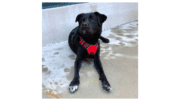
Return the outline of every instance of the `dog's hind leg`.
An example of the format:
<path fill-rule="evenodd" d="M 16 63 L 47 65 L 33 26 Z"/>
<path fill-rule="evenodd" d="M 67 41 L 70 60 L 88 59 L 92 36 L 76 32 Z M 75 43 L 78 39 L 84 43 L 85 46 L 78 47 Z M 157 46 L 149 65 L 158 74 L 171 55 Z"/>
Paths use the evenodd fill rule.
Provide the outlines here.
<path fill-rule="evenodd" d="M 100 39 L 105 43 L 109 43 L 109 39 L 105 38 L 101 36 L 100 35 Z"/>

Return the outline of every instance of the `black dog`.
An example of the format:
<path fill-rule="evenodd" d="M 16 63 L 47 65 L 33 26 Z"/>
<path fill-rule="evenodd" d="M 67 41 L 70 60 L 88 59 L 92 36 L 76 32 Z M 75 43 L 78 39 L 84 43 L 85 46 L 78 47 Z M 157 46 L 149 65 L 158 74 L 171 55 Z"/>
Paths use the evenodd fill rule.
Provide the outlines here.
<path fill-rule="evenodd" d="M 79 75 L 80 67 L 83 60 L 89 60 L 94 59 L 94 63 L 95 67 L 98 72 L 100 77 L 99 79 L 101 80 L 103 88 L 107 91 L 109 92 L 111 89 L 110 85 L 104 73 L 103 68 L 101 64 L 100 57 L 99 58 L 100 52 L 100 42 L 97 40 L 100 39 L 105 43 L 109 43 L 109 40 L 101 36 L 102 28 L 102 24 L 107 18 L 107 16 L 99 13 L 97 12 L 93 12 L 95 13 L 85 13 L 79 14 L 76 18 L 76 23 L 77 21 L 79 22 L 79 26 L 78 26 L 72 30 L 69 36 L 68 42 L 70 47 L 75 54 L 76 52 L 77 56 L 75 62 L 74 70 L 75 70 L 74 74 L 74 78 L 70 84 L 69 87 L 70 92 L 74 93 L 77 90 L 80 83 L 79 78 L 80 78 Z"/>

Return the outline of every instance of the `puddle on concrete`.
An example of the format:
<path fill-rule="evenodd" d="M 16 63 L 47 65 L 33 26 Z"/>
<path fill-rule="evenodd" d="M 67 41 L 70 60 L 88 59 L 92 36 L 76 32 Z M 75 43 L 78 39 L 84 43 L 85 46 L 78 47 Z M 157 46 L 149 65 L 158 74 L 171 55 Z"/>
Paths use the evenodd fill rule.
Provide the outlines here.
<path fill-rule="evenodd" d="M 56 53 L 53 54 L 55 55 L 60 54 L 58 53 L 60 52 L 56 52 Z"/>
<path fill-rule="evenodd" d="M 58 48 L 55 50 L 62 50 L 64 48 Z"/>
<path fill-rule="evenodd" d="M 120 40 L 122 38 L 116 37 L 116 40 Z"/>
<path fill-rule="evenodd" d="M 42 85 L 43 93 L 42 91 L 43 98 L 62 98 L 62 96 L 65 98 L 138 98 L 138 23 L 139 22 L 135 21 L 130 23 L 107 30 L 102 32 L 102 35 L 110 40 L 108 44 L 101 42 L 100 48 L 101 46 L 100 57 L 103 68 L 108 80 L 111 85 L 112 89 L 113 89 L 111 93 L 106 93 L 102 88 L 101 83 L 99 80 L 99 76 L 95 68 L 94 69 L 94 64 L 93 60 L 89 61 L 83 61 L 80 71 L 80 85 L 77 92 L 73 94 L 70 93 L 68 87 L 70 83 L 74 76 L 74 63 L 76 56 L 71 50 L 68 44 L 68 40 L 60 43 L 52 44 L 46 46 L 42 48 Z"/>
<path fill-rule="evenodd" d="M 69 72 L 71 70 L 69 68 L 65 68 L 64 71 L 65 72 Z"/>
<path fill-rule="evenodd" d="M 76 56 L 74 55 L 70 55 L 69 58 L 72 58 L 70 59 L 75 60 L 76 58 Z"/>
<path fill-rule="evenodd" d="M 127 31 L 124 31 L 126 30 L 120 29 L 117 27 L 113 28 L 110 30 L 114 33 L 116 33 L 121 36 L 125 36 L 124 35 L 123 33 Z"/>
<path fill-rule="evenodd" d="M 107 37 L 110 38 L 116 38 L 116 36 L 112 34 L 111 34 Z"/>
<path fill-rule="evenodd" d="M 42 67 L 42 72 L 47 72 L 48 70 L 48 68 L 43 66 Z"/>
<path fill-rule="evenodd" d="M 45 61 L 43 57 L 42 60 L 43 63 Z"/>

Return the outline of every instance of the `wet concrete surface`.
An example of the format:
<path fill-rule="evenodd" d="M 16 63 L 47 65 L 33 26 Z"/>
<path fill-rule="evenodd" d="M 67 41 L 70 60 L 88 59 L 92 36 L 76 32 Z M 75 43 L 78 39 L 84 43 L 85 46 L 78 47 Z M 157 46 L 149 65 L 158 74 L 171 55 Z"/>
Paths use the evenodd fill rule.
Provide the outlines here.
<path fill-rule="evenodd" d="M 94 67 L 93 60 L 87 61 L 83 61 L 82 66 L 80 72 L 80 84 L 78 90 L 73 94 L 69 92 L 69 85 L 74 75 L 74 63 L 76 56 L 70 49 L 68 45 L 67 41 L 55 44 L 48 45 L 42 48 L 42 98 L 138 98 L 138 21 L 135 21 L 128 23 L 102 32 L 102 35 L 110 40 L 110 43 L 106 44 L 102 42 L 100 46 L 101 48 L 100 58 L 103 66 L 104 71 L 109 82 L 111 86 L 112 90 L 109 94 L 102 88 L 101 82 L 99 79 L 99 75 Z"/>

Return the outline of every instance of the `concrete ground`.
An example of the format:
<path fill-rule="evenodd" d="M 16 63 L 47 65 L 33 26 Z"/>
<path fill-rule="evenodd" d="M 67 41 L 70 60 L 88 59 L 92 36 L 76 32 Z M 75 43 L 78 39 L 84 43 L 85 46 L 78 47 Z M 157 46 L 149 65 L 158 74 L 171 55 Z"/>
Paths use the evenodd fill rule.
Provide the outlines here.
<path fill-rule="evenodd" d="M 106 44 L 101 41 L 101 51 L 100 55 L 102 64 L 107 78 L 112 88 L 112 92 L 108 93 L 103 89 L 100 81 L 99 76 L 95 68 L 94 69 L 93 61 L 85 61 L 82 63 L 82 67 L 80 71 L 80 84 L 78 89 L 75 93 L 71 94 L 68 87 L 70 83 L 73 78 L 74 72 L 74 63 L 76 56 L 71 50 L 68 45 L 68 42 L 66 41 L 59 43 L 54 44 L 50 44 L 42 48 L 42 98 L 99 98 L 138 98 L 138 21 L 134 21 L 129 23 L 109 29 L 102 32 L 102 35 L 110 40 L 110 43 Z"/>

